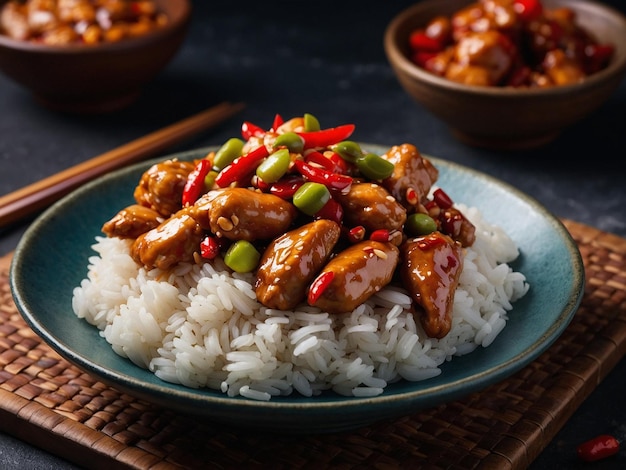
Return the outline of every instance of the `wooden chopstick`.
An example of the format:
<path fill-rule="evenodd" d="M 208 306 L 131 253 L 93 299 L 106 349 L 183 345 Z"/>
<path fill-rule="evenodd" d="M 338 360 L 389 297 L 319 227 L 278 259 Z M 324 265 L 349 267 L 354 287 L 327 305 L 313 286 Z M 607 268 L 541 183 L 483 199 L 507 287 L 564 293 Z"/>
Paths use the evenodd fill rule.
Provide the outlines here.
<path fill-rule="evenodd" d="M 114 169 L 139 161 L 157 153 L 199 132 L 210 128 L 224 121 L 243 109 L 243 103 L 223 102 L 206 110 L 116 148 L 103 154 L 76 165 L 37 182 L 0 197 L 0 228 L 30 215 L 52 203 L 82 184 Z"/>

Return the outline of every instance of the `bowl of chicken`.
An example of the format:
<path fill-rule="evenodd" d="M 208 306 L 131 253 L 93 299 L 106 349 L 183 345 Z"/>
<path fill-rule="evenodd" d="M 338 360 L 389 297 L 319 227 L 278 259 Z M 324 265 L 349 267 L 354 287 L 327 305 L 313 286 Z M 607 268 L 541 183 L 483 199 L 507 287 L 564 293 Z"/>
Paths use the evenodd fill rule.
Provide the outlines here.
<path fill-rule="evenodd" d="M 30 0 L 24 1 L 0 0 L 0 70 L 10 79 L 33 94 L 37 101 L 55 110 L 83 113 L 97 113 L 118 110 L 134 102 L 144 85 L 155 77 L 173 58 L 185 38 L 192 6 L 188 0 L 143 0 L 131 2 L 116 0 L 111 1 L 89 0 L 72 1 L 60 0 Z"/>
<path fill-rule="evenodd" d="M 551 141 L 565 128 L 587 117 L 600 107 L 620 84 L 626 72 L 626 19 L 620 12 L 599 3 L 581 0 L 446 0 L 426 0 L 413 5 L 396 16 L 387 27 L 384 38 L 384 46 L 389 62 L 401 85 L 411 98 L 449 126 L 455 136 L 472 145 L 502 149 L 535 147 Z"/>

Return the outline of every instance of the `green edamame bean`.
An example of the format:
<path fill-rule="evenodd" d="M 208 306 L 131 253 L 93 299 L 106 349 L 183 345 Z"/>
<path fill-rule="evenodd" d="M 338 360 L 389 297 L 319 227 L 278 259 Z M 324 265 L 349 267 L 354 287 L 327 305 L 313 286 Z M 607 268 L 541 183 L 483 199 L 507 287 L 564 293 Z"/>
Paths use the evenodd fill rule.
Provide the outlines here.
<path fill-rule="evenodd" d="M 312 216 L 320 210 L 327 203 L 330 198 L 330 192 L 326 186 L 320 183 L 310 182 L 306 182 L 295 192 L 292 201 L 295 206 L 302 212 L 308 215 Z"/>
<path fill-rule="evenodd" d="M 212 189 L 215 183 L 215 180 L 219 172 L 212 170 L 210 171 L 209 171 L 205 177 L 204 182 L 204 186 L 207 191 Z"/>
<path fill-rule="evenodd" d="M 292 153 L 301 153 L 304 147 L 304 140 L 297 134 L 293 132 L 286 132 L 286 133 L 279 135 L 276 139 L 273 145 L 274 149 L 285 147 Z"/>
<path fill-rule="evenodd" d="M 338 143 L 331 147 L 332 150 L 338 154 L 345 160 L 354 164 L 359 158 L 363 157 L 363 152 L 359 144 L 355 142 L 346 140 Z"/>
<path fill-rule="evenodd" d="M 253 244 L 245 240 L 238 240 L 230 246 L 224 256 L 224 261 L 227 266 L 234 271 L 240 273 L 250 272 L 256 268 L 259 262 L 261 255 L 254 246 Z"/>
<path fill-rule="evenodd" d="M 224 143 L 217 151 L 213 160 L 213 166 L 219 170 L 223 169 L 238 157 L 241 156 L 244 144 L 244 141 L 238 138 L 231 138 Z"/>
<path fill-rule="evenodd" d="M 437 230 L 437 225 L 434 219 L 428 215 L 423 213 L 415 213 L 410 215 L 407 219 L 405 224 L 405 228 L 408 234 L 412 236 L 416 236 L 427 235 Z"/>
<path fill-rule="evenodd" d="M 267 183 L 273 183 L 278 181 L 287 171 L 291 162 L 289 149 L 283 148 L 270 155 L 260 163 L 256 170 L 256 175 L 262 180 Z"/>
<path fill-rule="evenodd" d="M 391 176 L 394 170 L 394 164 L 391 162 L 373 153 L 369 153 L 356 160 L 356 166 L 363 175 L 372 180 L 381 180 Z"/>
<path fill-rule="evenodd" d="M 307 132 L 311 132 L 318 131 L 320 130 L 320 126 L 319 122 L 317 118 L 311 114 L 307 113 L 305 113 L 303 117 L 304 123 L 304 131 Z"/>

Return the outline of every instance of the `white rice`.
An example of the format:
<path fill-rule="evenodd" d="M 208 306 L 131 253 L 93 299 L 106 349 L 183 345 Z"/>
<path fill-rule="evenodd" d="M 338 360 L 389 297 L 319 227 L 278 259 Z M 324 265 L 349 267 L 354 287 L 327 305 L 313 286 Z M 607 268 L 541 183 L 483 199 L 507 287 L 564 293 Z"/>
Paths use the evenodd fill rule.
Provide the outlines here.
<path fill-rule="evenodd" d="M 148 271 L 135 263 L 129 255 L 130 241 L 115 238 L 97 237 L 93 248 L 98 254 L 89 259 L 88 275 L 73 292 L 73 308 L 76 315 L 97 327 L 116 353 L 151 371 L 162 380 L 196 388 L 207 387 L 231 396 L 241 396 L 255 400 L 268 400 L 296 392 L 305 396 L 314 396 L 329 388 L 340 395 L 365 397 L 380 395 L 387 385 L 400 380 L 419 381 L 440 375 L 442 363 L 481 347 L 489 346 L 506 325 L 512 304 L 526 293 L 529 287 L 523 274 L 513 271 L 509 265 L 519 254 L 516 245 L 503 230 L 486 222 L 477 209 L 457 206 L 476 227 L 476 242 L 465 251 L 463 270 L 455 297 L 451 331 L 444 339 L 427 338 L 420 324 L 408 310 L 411 300 L 407 293 L 398 287 L 387 287 L 351 313 L 334 316 L 304 304 L 292 313 L 266 308 L 256 301 L 252 275 L 230 274 L 221 262 L 179 265 L 173 273 L 165 273 L 156 269 Z"/>

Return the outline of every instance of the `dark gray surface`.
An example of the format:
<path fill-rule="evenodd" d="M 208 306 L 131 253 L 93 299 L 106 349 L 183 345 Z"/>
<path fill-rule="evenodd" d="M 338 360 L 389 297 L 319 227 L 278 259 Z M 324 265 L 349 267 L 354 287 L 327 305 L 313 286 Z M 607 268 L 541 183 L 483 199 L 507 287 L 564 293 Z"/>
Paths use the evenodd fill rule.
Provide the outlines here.
<path fill-rule="evenodd" d="M 409 142 L 416 144 L 422 152 L 469 166 L 509 183 L 537 199 L 558 217 L 566 217 L 626 237 L 626 177 L 621 168 L 626 152 L 626 80 L 606 104 L 586 120 L 567 130 L 558 140 L 541 149 L 506 153 L 470 148 L 454 140 L 446 127 L 409 99 L 396 81 L 383 53 L 382 38 L 385 26 L 394 15 L 414 1 L 306 2 L 285 1 L 217 3 L 197 0 L 190 35 L 175 60 L 146 89 L 138 102 L 124 111 L 108 116 L 73 116 L 56 113 L 40 107 L 27 92 L 0 76 L 0 194 L 7 193 L 199 111 L 221 100 L 244 101 L 248 106 L 243 113 L 218 128 L 172 148 L 171 152 L 221 143 L 238 133 L 243 119 L 269 127 L 275 112 L 289 118 L 307 112 L 314 113 L 325 127 L 352 122 L 358 126 L 353 139 L 387 145 Z M 611 374 L 583 404 L 534 463 L 532 469 L 593 468 L 576 461 L 574 450 L 578 443 L 600 433 L 612 433 L 626 440 L 626 378 L 626 361 L 622 360 Z M 0 469 L 70 468 L 70 464 L 9 436 L 0 434 Z M 8 229 L 0 229 L 0 255 L 14 250 L 29 220 Z M 626 468 L 626 449 L 616 457 L 593 465 L 594 469 Z M 605 1 L 626 14 L 626 4 L 621 0 Z"/>

